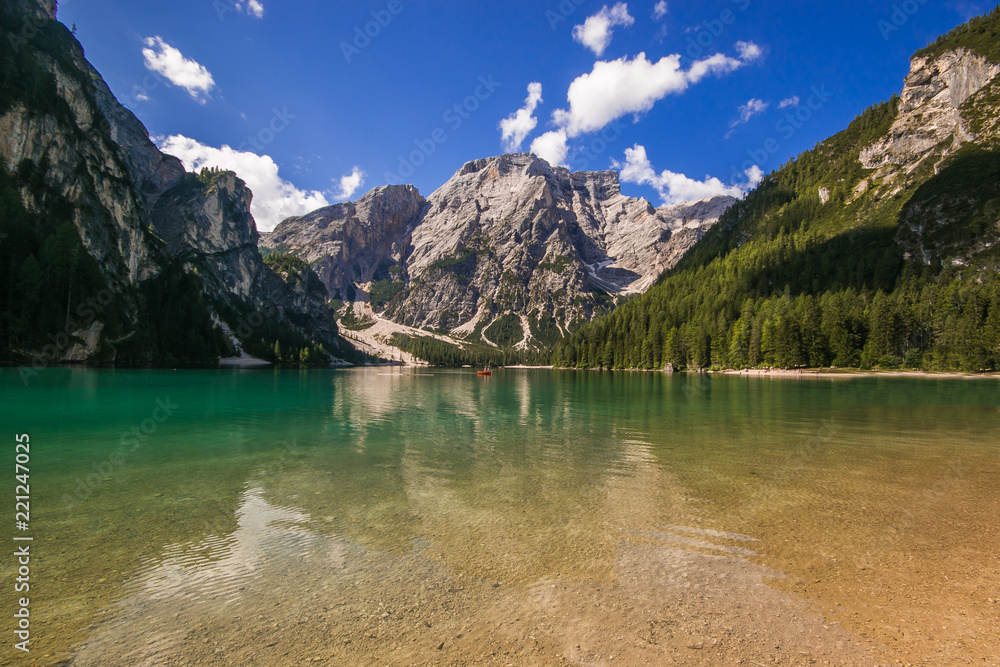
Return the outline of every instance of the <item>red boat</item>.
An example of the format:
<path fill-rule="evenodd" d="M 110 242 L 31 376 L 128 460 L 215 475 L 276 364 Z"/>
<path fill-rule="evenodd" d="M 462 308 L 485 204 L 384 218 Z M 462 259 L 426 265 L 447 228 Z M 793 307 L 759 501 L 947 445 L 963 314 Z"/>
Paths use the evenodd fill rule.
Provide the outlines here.
<path fill-rule="evenodd" d="M 477 371 L 478 376 L 492 376 L 492 370 L 487 367 L 485 370 Z"/>

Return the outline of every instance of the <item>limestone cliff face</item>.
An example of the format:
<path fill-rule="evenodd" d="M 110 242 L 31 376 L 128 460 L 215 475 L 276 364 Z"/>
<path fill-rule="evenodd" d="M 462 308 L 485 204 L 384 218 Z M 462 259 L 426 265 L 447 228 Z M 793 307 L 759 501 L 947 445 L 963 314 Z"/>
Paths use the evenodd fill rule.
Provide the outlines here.
<path fill-rule="evenodd" d="M 326 307 L 327 290 L 311 270 L 305 279 L 290 286 L 263 263 L 258 247 L 259 235 L 250 210 L 252 194 L 243 181 L 230 172 L 218 172 L 197 177 L 187 173 L 172 187 L 157 197 L 152 213 L 153 227 L 165 243 L 169 256 L 197 270 L 213 299 L 236 309 L 250 309 L 264 315 L 275 317 L 300 330 L 303 334 L 329 342 L 337 339 L 336 326 Z"/>
<path fill-rule="evenodd" d="M 166 242 L 167 252 L 176 259 L 209 269 L 209 277 L 229 294 L 244 299 L 253 298 L 253 287 L 260 271 L 256 227 L 249 213 L 251 194 L 243 182 L 230 172 L 223 172 L 212 177 L 207 184 L 190 174 L 160 196 L 153 211 L 152 218 L 155 230 Z"/>
<path fill-rule="evenodd" d="M 559 336 L 613 307 L 619 295 L 644 291 L 664 270 L 671 268 L 735 200 L 725 197 L 657 209 L 644 200 L 622 196 L 617 172 L 569 173 L 527 153 L 470 161 L 425 201 L 411 186 L 377 188 L 355 204 L 341 204 L 282 222 L 261 244 L 268 248 L 293 252 L 312 264 L 334 296 L 350 301 L 381 297 L 378 288 L 390 285 L 390 300 L 372 303 L 399 324 L 454 333 L 492 344 L 516 342 L 521 346 L 544 348 Z M 493 325 L 504 320 L 502 342 Z"/>
<path fill-rule="evenodd" d="M 860 159 L 865 169 L 876 169 L 875 179 L 899 184 L 923 162 L 929 158 L 938 163 L 977 137 L 970 126 L 970 121 L 963 113 L 963 104 L 991 82 L 1000 72 L 1000 64 L 990 62 L 983 57 L 965 49 L 948 52 L 937 58 L 918 57 L 912 58 L 910 74 L 906 78 L 899 102 L 899 116 L 886 136 L 861 152 Z"/>
<path fill-rule="evenodd" d="M 47 98 L 5 95 L 0 111 L 0 163 L 9 171 L 29 169 L 41 186 L 20 188 L 28 211 L 44 211 L 42 197 L 64 198 L 86 249 L 95 259 L 108 288 L 124 303 L 135 325 L 141 316 L 135 288 L 178 263 L 199 272 L 206 289 L 207 304 L 222 303 L 239 312 L 257 311 L 304 335 L 337 346 L 336 327 L 325 306 L 326 290 L 316 282 L 294 287 L 287 285 L 265 265 L 258 251 L 256 226 L 250 213 L 251 192 L 232 174 L 215 174 L 209 184 L 186 172 L 179 160 L 158 150 L 140 121 L 119 103 L 66 28 L 53 20 L 56 3 L 44 0 L 4 0 L 4 40 L 16 45 L 18 62 L 52 78 L 52 93 Z M 100 323 L 89 323 L 86 332 L 69 332 L 85 343 L 66 350 L 65 359 L 81 360 L 93 357 L 102 346 Z M 213 313 L 224 324 L 225 315 Z"/>
<path fill-rule="evenodd" d="M 30 18 L 43 20 L 56 18 L 57 4 L 56 0 L 5 0 L 5 2 L 9 2 L 12 6 Z"/>
<path fill-rule="evenodd" d="M 995 147 L 1000 136 L 997 107 L 1000 88 L 1000 65 L 961 47 L 934 56 L 915 56 L 899 99 L 899 114 L 887 135 L 862 151 L 859 158 L 864 168 L 876 170 L 857 188 L 859 195 L 870 189 L 876 199 L 886 199 L 906 190 L 913 190 L 901 212 L 897 238 L 907 255 L 928 264 L 941 260 L 962 266 L 1000 243 L 1000 220 L 989 213 L 997 196 L 996 158 L 981 150 Z"/>
<path fill-rule="evenodd" d="M 76 42 L 67 40 L 59 61 L 51 53 L 34 50 L 33 56 L 53 75 L 56 90 L 70 114 L 43 113 L 20 102 L 14 104 L 0 116 L 0 156 L 9 170 L 27 162 L 46 172 L 41 174 L 49 190 L 65 198 L 74 208 L 74 221 L 85 245 L 98 262 L 112 289 L 120 291 L 126 286 L 155 275 L 158 269 L 152 258 L 143 212 L 145 204 L 132 186 L 132 174 L 111 136 L 111 126 L 99 106 L 93 81 L 101 79 L 87 62 Z M 25 1 L 19 4 L 30 18 L 22 18 L 21 29 L 12 33 L 19 37 L 37 34 L 51 19 L 46 3 Z M 35 193 L 26 188 L 23 193 L 28 209 L 41 209 Z M 33 49 L 29 40 L 18 48 Z"/>
<path fill-rule="evenodd" d="M 621 195 L 617 172 L 568 172 L 526 153 L 474 161 L 465 165 L 453 178 L 429 197 L 426 210 L 412 234 L 412 251 L 404 262 L 409 288 L 389 309 L 389 314 L 402 323 L 415 326 L 472 332 L 491 342 L 490 325 L 509 315 L 524 316 L 520 326 L 526 344 L 539 337 L 551 320 L 562 334 L 612 308 L 616 295 L 643 291 L 716 221 L 734 199 L 722 198 L 698 204 L 657 210 L 644 200 Z"/>
<path fill-rule="evenodd" d="M 370 283 L 380 270 L 400 262 L 407 244 L 410 230 L 422 212 L 425 202 L 413 186 L 388 186 L 374 189 L 356 203 L 348 202 L 320 209 L 307 215 L 286 220 L 261 241 L 261 246 L 270 249 L 294 249 L 297 254 L 312 265 L 332 295 L 354 301 L 355 284 Z"/>
<path fill-rule="evenodd" d="M 670 243 L 674 235 L 685 230 L 707 230 L 732 203 L 733 198 L 721 197 L 701 203 L 655 209 L 645 200 L 622 196 L 617 172 L 569 172 L 528 154 L 502 156 L 468 163 L 455 176 L 428 199 L 428 209 L 413 234 L 413 252 L 406 266 L 411 277 L 421 275 L 430 265 L 450 255 L 466 241 L 485 232 L 490 237 L 505 269 L 513 266 L 509 259 L 526 247 L 537 256 L 539 247 L 550 245 L 554 254 L 570 253 L 586 274 L 591 272 L 603 288 L 615 292 L 641 291 L 671 264 L 675 249 Z"/>

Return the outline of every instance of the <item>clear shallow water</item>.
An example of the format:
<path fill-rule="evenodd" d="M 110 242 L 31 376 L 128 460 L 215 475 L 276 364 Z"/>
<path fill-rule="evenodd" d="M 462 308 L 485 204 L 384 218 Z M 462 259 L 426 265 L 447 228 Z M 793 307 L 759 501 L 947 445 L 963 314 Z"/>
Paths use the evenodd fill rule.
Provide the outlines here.
<path fill-rule="evenodd" d="M 391 663 L 609 664 L 613 654 L 626 664 L 736 664 L 738 660 L 864 664 L 904 660 L 935 664 L 995 663 L 1000 622 L 997 582 L 1000 500 L 1000 381 L 869 378 L 803 380 L 504 370 L 491 378 L 447 371 L 108 371 L 53 369 L 24 385 L 10 369 L 0 375 L 5 430 L 30 433 L 32 442 L 33 662 L 88 664 L 297 664 L 314 658 L 333 664 Z"/>

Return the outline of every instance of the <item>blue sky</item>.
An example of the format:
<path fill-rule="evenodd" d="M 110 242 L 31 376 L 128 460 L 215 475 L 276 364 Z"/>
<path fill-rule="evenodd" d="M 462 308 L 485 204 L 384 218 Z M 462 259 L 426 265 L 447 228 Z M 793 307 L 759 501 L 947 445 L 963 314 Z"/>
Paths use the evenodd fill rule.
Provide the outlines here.
<path fill-rule="evenodd" d="M 59 20 L 77 27 L 77 37 L 114 92 L 144 123 L 158 143 L 191 166 L 216 165 L 235 169 L 254 189 L 254 214 L 262 231 L 283 219 L 391 182 L 414 183 L 426 197 L 467 161 L 513 150 L 532 151 L 574 170 L 620 169 L 625 194 L 645 197 L 656 205 L 699 198 L 715 192 L 739 193 L 760 176 L 844 127 L 866 107 L 899 91 L 913 51 L 995 3 L 964 0 L 850 1 L 837 3 L 765 2 L 758 0 L 592 2 L 588 0 L 486 2 L 263 0 L 175 0 L 157 3 L 116 0 L 63 0 Z"/>

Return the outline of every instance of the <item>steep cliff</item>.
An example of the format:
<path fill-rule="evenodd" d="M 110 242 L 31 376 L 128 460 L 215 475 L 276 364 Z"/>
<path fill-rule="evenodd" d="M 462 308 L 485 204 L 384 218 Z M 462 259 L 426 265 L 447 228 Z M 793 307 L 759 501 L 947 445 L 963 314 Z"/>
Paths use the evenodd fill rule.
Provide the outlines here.
<path fill-rule="evenodd" d="M 310 269 L 302 280 L 284 280 L 264 263 L 258 248 L 259 236 L 250 209 L 252 195 L 244 183 L 231 172 L 204 172 L 198 175 L 186 174 L 158 197 L 152 211 L 152 220 L 155 231 L 165 242 L 168 255 L 188 267 L 196 269 L 214 303 L 219 304 L 219 313 L 244 313 L 236 322 L 226 321 L 231 331 L 240 332 L 240 322 L 247 322 L 253 312 L 263 319 L 271 318 L 298 333 L 302 338 L 320 341 L 342 352 L 336 325 L 327 307 L 328 292 Z M 275 343 L 273 335 L 254 347 L 258 354 L 263 354 Z"/>
<path fill-rule="evenodd" d="M 998 9 L 990 16 L 982 17 L 942 37 L 935 44 L 915 54 L 899 98 L 898 113 L 887 134 L 860 152 L 859 161 L 873 172 L 856 186 L 858 196 L 869 195 L 876 201 L 897 198 L 904 199 L 897 239 L 908 257 L 913 257 L 927 265 L 949 262 L 960 265 L 977 262 L 976 257 L 987 257 L 1000 239 L 1000 215 L 997 210 L 1000 163 L 996 150 L 1000 143 L 1000 47 L 997 42 Z"/>
<path fill-rule="evenodd" d="M 969 119 L 963 113 L 963 105 L 993 80 L 1000 71 L 1000 64 L 990 62 L 984 57 L 964 48 L 959 48 L 936 57 L 916 55 L 911 62 L 911 69 L 899 98 L 898 115 L 887 134 L 861 152 L 859 158 L 865 169 L 875 170 L 869 180 L 893 186 L 896 192 L 902 189 L 924 162 L 930 160 L 935 168 L 965 145 L 976 138 Z"/>
<path fill-rule="evenodd" d="M 50 361 L 98 359 L 139 362 L 180 360 L 205 361 L 245 344 L 264 352 L 281 339 L 286 349 L 325 348 L 337 355 L 341 346 L 321 285 L 311 283 L 312 294 L 302 295 L 267 268 L 257 249 L 256 228 L 249 211 L 251 194 L 233 174 L 187 175 L 178 159 L 160 153 L 139 120 L 118 103 L 68 30 L 54 19 L 54 3 L 21 1 L 3 3 L 0 59 L 6 64 L 0 102 L 0 146 L 4 244 L 0 243 L 5 265 L 4 358 L 31 360 L 36 366 Z M 165 332 L 162 325 L 178 312 L 186 313 L 184 336 Z"/>
<path fill-rule="evenodd" d="M 405 255 L 410 232 L 423 210 L 425 201 L 413 186 L 388 186 L 374 189 L 356 203 L 348 202 L 320 209 L 304 216 L 291 218 L 283 222 L 261 242 L 261 246 L 271 251 L 291 250 L 312 265 L 332 295 L 338 298 L 354 301 L 356 293 L 355 286 L 371 282 L 377 274 L 386 272 L 388 266 L 399 264 Z"/>

